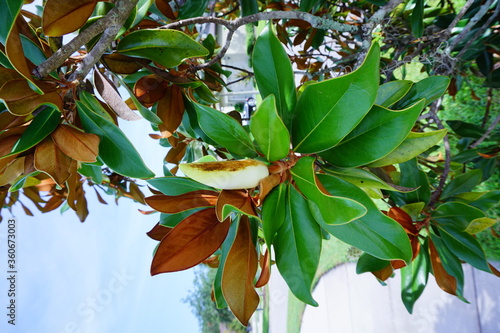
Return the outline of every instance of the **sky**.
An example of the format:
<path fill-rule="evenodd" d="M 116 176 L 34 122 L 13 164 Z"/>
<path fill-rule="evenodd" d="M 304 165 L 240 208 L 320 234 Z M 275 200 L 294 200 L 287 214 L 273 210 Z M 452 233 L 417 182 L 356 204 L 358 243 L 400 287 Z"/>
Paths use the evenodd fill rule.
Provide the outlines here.
<path fill-rule="evenodd" d="M 193 288 L 193 269 L 181 272 L 156 275 L 151 277 L 149 271 L 153 251 L 157 243 L 145 234 L 155 225 L 159 218 L 158 214 L 146 216 L 138 212 L 137 208 L 148 209 L 126 198 L 121 198 L 117 207 L 112 197 L 103 196 L 109 205 L 103 205 L 99 203 L 93 190 L 88 188 L 86 196 L 89 202 L 90 214 L 85 222 L 81 223 L 74 212 L 70 210 L 61 215 L 58 210 L 43 215 L 33 207 L 34 217 L 26 216 L 20 207 L 14 210 L 14 216 L 17 220 L 16 245 L 17 284 L 16 289 L 16 326 L 8 324 L 7 307 L 10 299 L 7 294 L 8 281 L 7 254 L 7 220 L 12 217 L 8 211 L 2 210 L 4 220 L 0 225 L 0 267 L 2 276 L 0 286 L 0 332 L 80 333 L 111 332 L 199 332 L 198 323 L 189 306 L 182 301 Z M 162 177 L 162 162 L 167 150 L 147 135 L 153 132 L 147 121 L 141 120 L 133 122 L 123 122 L 120 126 L 138 150 L 149 167 L 158 177 Z"/>

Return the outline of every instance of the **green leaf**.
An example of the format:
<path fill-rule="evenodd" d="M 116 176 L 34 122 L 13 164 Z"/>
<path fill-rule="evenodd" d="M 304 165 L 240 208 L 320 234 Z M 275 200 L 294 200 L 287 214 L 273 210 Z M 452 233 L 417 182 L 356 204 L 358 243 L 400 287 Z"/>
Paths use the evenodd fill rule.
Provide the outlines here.
<path fill-rule="evenodd" d="M 136 14 L 133 22 L 130 27 L 133 27 L 139 24 L 144 18 L 148 12 L 149 8 L 152 4 L 154 0 L 139 0 L 136 6 Z"/>
<path fill-rule="evenodd" d="M 408 93 L 399 101 L 393 105 L 393 108 L 398 109 L 403 109 L 415 103 L 424 97 L 426 100 L 426 105 L 428 105 L 441 96 L 445 93 L 450 81 L 449 77 L 441 76 L 430 76 L 412 85 L 412 86 Z"/>
<path fill-rule="evenodd" d="M 249 16 L 258 12 L 258 5 L 257 0 L 242 0 L 240 1 L 241 5 L 241 17 Z"/>
<path fill-rule="evenodd" d="M 491 273 L 484 251 L 476 238 L 465 231 L 461 231 L 454 226 L 448 225 L 443 225 L 439 227 L 440 235 L 444 243 L 448 248 L 452 252 L 460 259 L 468 263 L 478 269 Z"/>
<path fill-rule="evenodd" d="M 379 105 L 383 107 L 389 107 L 393 104 L 400 100 L 410 89 L 414 82 L 407 80 L 398 80 L 394 81 L 388 82 L 380 86 L 378 90 L 377 97 L 374 104 Z"/>
<path fill-rule="evenodd" d="M 198 190 L 209 190 L 213 191 L 213 188 L 202 184 L 193 180 L 189 178 L 170 176 L 166 177 L 162 177 L 146 180 L 149 184 L 166 195 L 175 196 Z"/>
<path fill-rule="evenodd" d="M 286 193 L 287 187 L 285 184 L 281 183 L 272 190 L 266 197 L 262 206 L 262 226 L 265 240 L 268 247 L 272 244 L 276 233 L 280 228 L 286 219 Z"/>
<path fill-rule="evenodd" d="M 160 216 L 160 224 L 167 227 L 173 228 L 183 220 L 189 216 L 195 213 L 207 208 L 208 207 L 197 207 L 199 208 L 195 208 L 184 211 L 178 213 L 172 214 L 161 213 Z"/>
<path fill-rule="evenodd" d="M 421 249 L 415 259 L 409 264 L 401 269 L 401 298 L 408 312 L 411 314 L 415 303 L 423 292 L 426 286 L 431 268 L 430 261 L 426 241 L 426 243 L 421 245 Z"/>
<path fill-rule="evenodd" d="M 400 208 L 408 214 L 411 218 L 414 221 L 418 220 L 420 214 L 425 207 L 425 203 L 423 202 L 414 202 L 416 203 L 412 203 L 401 206 Z"/>
<path fill-rule="evenodd" d="M 179 20 L 196 17 L 202 16 L 206 9 L 208 5 L 209 1 L 207 0 L 188 0 L 180 7 L 179 11 L 179 15 L 177 19 Z"/>
<path fill-rule="evenodd" d="M 458 202 L 446 202 L 438 207 L 433 211 L 431 216 L 435 220 L 441 225 L 447 225 L 454 226 L 460 230 L 465 230 L 472 220 L 486 217 L 485 213 L 479 209 L 470 205 L 464 203 Z"/>
<path fill-rule="evenodd" d="M 424 0 L 415 0 L 415 7 L 414 7 L 410 17 L 412 32 L 414 36 L 418 38 L 422 37 L 424 28 L 423 18 L 424 14 Z"/>
<path fill-rule="evenodd" d="M 78 169 L 78 173 L 79 173 L 84 176 L 92 179 L 92 181 L 98 184 L 102 184 L 102 170 L 101 166 L 94 165 L 85 163 L 82 163 Z"/>
<path fill-rule="evenodd" d="M 360 123 L 336 146 L 319 154 L 326 160 L 335 165 L 343 167 L 355 167 L 367 164 L 382 158 L 387 155 L 399 146 L 407 136 L 414 125 L 424 106 L 425 100 L 422 100 L 410 107 L 404 110 L 396 111 L 374 105 L 370 111 Z"/>
<path fill-rule="evenodd" d="M 234 153 L 240 156 L 251 157 L 256 156 L 255 148 L 248 134 L 245 130 L 235 119 L 224 113 L 203 105 L 196 103 L 192 103 L 197 115 L 199 125 L 206 135 L 223 147 L 229 150 L 229 152 Z"/>
<path fill-rule="evenodd" d="M 470 123 L 458 120 L 447 120 L 446 122 L 451 129 L 455 133 L 461 137 L 465 137 L 477 139 L 481 138 L 484 134 L 486 130 L 480 126 Z"/>
<path fill-rule="evenodd" d="M 363 63 L 357 70 L 343 76 L 308 85 L 302 93 L 295 109 L 291 133 L 294 150 L 301 153 L 317 153 L 333 147 L 337 144 L 358 124 L 371 108 L 376 98 L 379 80 L 379 46 L 375 42 L 370 49 Z"/>
<path fill-rule="evenodd" d="M 400 186 L 392 184 L 387 183 L 382 180 L 376 176 L 372 173 L 366 170 L 358 168 L 341 168 L 333 166 L 325 166 L 321 169 L 326 173 L 332 175 L 345 180 L 361 188 L 368 189 L 372 188 L 392 191 L 403 192 L 410 192 L 416 189 L 413 188 L 407 188 Z"/>
<path fill-rule="evenodd" d="M 5 45 L 7 38 L 20 11 L 24 1 L 16 0 L 18 1 L 6 0 L 0 0 L 0 17 L 2 18 L 0 21 L 0 43 Z"/>
<path fill-rule="evenodd" d="M 104 108 L 94 95 L 93 95 L 89 92 L 82 90 L 80 93 L 80 100 L 93 111 L 110 122 L 114 123 L 114 121 L 110 114 Z"/>
<path fill-rule="evenodd" d="M 359 258 L 356 265 L 356 272 L 357 274 L 361 274 L 367 272 L 375 272 L 380 270 L 384 268 L 390 264 L 390 262 L 386 260 L 382 260 L 371 255 L 367 253 L 363 253 Z"/>
<path fill-rule="evenodd" d="M 354 200 L 345 197 L 326 194 L 320 190 L 321 184 L 317 183 L 314 171 L 314 157 L 302 157 L 291 170 L 292 176 L 298 188 L 308 200 L 309 206 L 314 217 L 317 221 L 329 225 L 339 225 L 348 223 L 365 215 L 367 211 L 366 207 Z M 345 189 L 349 188 L 353 185 L 349 184 Z"/>
<path fill-rule="evenodd" d="M 401 144 L 389 154 L 384 157 L 369 164 L 370 167 L 378 167 L 405 162 L 413 158 L 426 151 L 441 141 L 447 132 L 445 129 L 435 131 L 418 133 L 420 132 L 409 132 L 407 136 Z"/>
<path fill-rule="evenodd" d="M 135 31 L 129 34 L 122 39 L 118 45 L 117 51 L 123 54 L 135 57 L 143 58 L 151 60 L 165 67 L 170 68 L 177 66 L 186 58 L 204 56 L 208 54 L 208 50 L 184 33 L 180 31 L 163 29 L 164 30 L 153 30 L 145 29 Z"/>
<path fill-rule="evenodd" d="M 21 39 L 22 46 L 25 56 L 35 65 L 39 65 L 44 62 L 47 58 L 41 49 L 30 39 L 24 35 L 20 35 Z M 51 71 L 50 75 L 58 81 L 59 77 L 56 71 Z"/>
<path fill-rule="evenodd" d="M 309 12 L 319 0 L 300 0 L 300 6 L 299 8 L 301 12 Z"/>
<path fill-rule="evenodd" d="M 275 96 L 278 113 L 286 126 L 290 128 L 292 117 L 292 113 L 295 107 L 297 100 L 293 70 L 287 54 L 282 45 L 273 32 L 271 28 L 266 27 L 256 41 L 253 53 L 252 60 L 254 67 L 255 78 L 258 88 L 263 99 L 272 94 Z"/>
<path fill-rule="evenodd" d="M 294 295 L 303 302 L 315 306 L 319 304 L 312 298 L 311 290 L 313 281 L 319 262 L 322 240 L 320 227 L 313 218 L 309 210 L 307 202 L 293 186 L 289 185 L 286 197 L 286 219 L 282 226 L 278 231 L 274 239 L 274 247 L 276 258 L 277 267 Z"/>
<path fill-rule="evenodd" d="M 409 193 L 400 193 L 392 192 L 390 193 L 391 197 L 395 201 L 398 206 L 401 206 L 409 203 L 422 202 L 428 203 L 430 200 L 430 187 L 428 178 L 426 173 L 419 168 L 416 158 L 410 160 L 399 164 L 401 173 L 400 181 L 399 185 L 418 189 Z"/>
<path fill-rule="evenodd" d="M 121 130 L 117 126 L 106 119 L 95 113 L 86 105 L 80 101 L 76 101 L 79 116 L 83 127 L 87 133 L 92 133 L 98 135 L 100 139 L 99 148 L 99 158 L 109 167 L 116 172 L 127 177 L 140 178 L 149 178 L 154 177 L 154 173 L 147 167 L 139 154 L 132 144 Z"/>
<path fill-rule="evenodd" d="M 354 246 L 380 259 L 387 260 L 403 260 L 407 263 L 411 261 L 412 255 L 412 251 L 408 237 L 401 225 L 394 220 L 381 213 L 378 208 L 363 190 L 341 179 L 329 175 L 319 174 L 318 179 L 328 192 L 334 195 L 351 198 L 365 206 L 368 210 L 364 216 L 347 224 L 341 225 L 330 225 L 323 223 L 319 223 L 322 227 L 335 237 L 346 243 Z"/>
<path fill-rule="evenodd" d="M 251 132 L 255 140 L 264 154 L 270 162 L 276 161 L 284 158 L 288 155 L 290 148 L 290 136 L 288 130 L 277 113 L 276 102 L 274 95 L 269 95 L 261 104 L 251 118 L 250 127 Z"/>
<path fill-rule="evenodd" d="M 481 192 L 471 192 L 461 193 L 457 195 L 454 199 L 468 204 L 469 205 L 477 208 L 484 212 L 486 212 L 491 209 L 500 204 L 500 189 L 495 191 Z"/>
<path fill-rule="evenodd" d="M 471 190 L 481 183 L 482 179 L 482 171 L 479 169 L 473 169 L 464 174 L 456 177 L 445 186 L 441 195 L 441 199 L 445 199 L 460 193 L 472 191 Z"/>
<path fill-rule="evenodd" d="M 484 218 L 480 218 L 472 220 L 469 224 L 465 230 L 465 232 L 469 233 L 470 234 L 475 234 L 487 229 L 488 228 L 494 226 L 497 222 L 498 221 L 492 218 L 482 217 Z"/>
<path fill-rule="evenodd" d="M 12 149 L 12 152 L 5 156 L 8 156 L 25 151 L 33 147 L 55 130 L 59 123 L 61 118 L 61 112 L 57 108 L 50 106 L 46 106 L 41 112 L 37 114 L 30 124 L 16 143 Z"/>
<path fill-rule="evenodd" d="M 223 295 L 222 290 L 222 275 L 227 256 L 229 252 L 236 237 L 237 232 L 239 225 L 239 219 L 234 220 L 236 221 L 232 221 L 228 234 L 226 238 L 221 246 L 221 250 L 220 261 L 214 281 L 213 289 L 216 306 L 220 309 L 228 306 Z"/>

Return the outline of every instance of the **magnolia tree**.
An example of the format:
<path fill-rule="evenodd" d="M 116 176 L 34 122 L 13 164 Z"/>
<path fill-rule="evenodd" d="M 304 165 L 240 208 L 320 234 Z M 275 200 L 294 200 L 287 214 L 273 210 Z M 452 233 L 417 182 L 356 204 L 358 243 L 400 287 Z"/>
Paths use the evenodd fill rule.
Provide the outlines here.
<path fill-rule="evenodd" d="M 461 262 L 500 275 L 489 263 L 475 234 L 497 223 L 494 207 L 500 200 L 500 191 L 475 192 L 471 190 L 497 172 L 500 133 L 494 131 L 500 118 L 492 119 L 487 105 L 482 126 L 457 120 L 447 120 L 453 132 L 448 134 L 439 116 L 443 93 L 454 96 L 471 74 L 483 78 L 491 93 L 499 84 L 497 56 L 500 48 L 494 28 L 498 21 L 499 1 L 440 2 L 381 0 L 335 3 L 311 0 L 279 2 L 190 0 L 170 2 L 163 0 L 71 1 L 47 0 L 33 12 L 23 10 L 23 1 L 7 0 L 0 1 L 0 111 L 0 204 L 5 209 L 20 204 L 28 215 L 33 215 L 24 203 L 29 200 L 42 212 L 73 209 L 83 222 L 88 214 L 86 194 L 91 188 L 103 202 L 100 192 L 141 202 L 159 212 L 159 223 L 147 234 L 159 242 L 151 266 L 151 275 L 187 269 L 201 263 L 217 269 L 212 295 L 217 307 L 227 307 L 246 325 L 260 301 L 256 290 L 268 282 L 274 263 L 296 298 L 315 306 L 311 291 L 323 240 L 332 236 L 363 251 L 357 265 L 357 272 L 371 272 L 382 282 L 400 269 L 403 301 L 409 312 L 422 292 L 431 273 L 442 290 L 463 299 L 464 277 Z M 238 112 L 224 113 L 216 110 L 218 92 L 228 85 L 229 70 L 241 72 L 242 78 L 253 79 L 262 99 L 248 125 L 242 125 Z M 154 175 L 119 127 L 117 117 L 130 121 L 145 118 L 156 133 L 148 135 L 169 149 L 165 158 L 164 175 Z M 247 25 L 252 72 L 221 63 L 236 29 Z M 411 64 L 417 64 L 427 77 L 417 82 L 396 79 Z M 205 27 L 210 24 L 223 26 L 229 32 L 221 47 Z M 137 179 L 145 179 L 154 195 L 145 198 Z M 131 96 L 124 102 L 117 88 Z M 449 135 L 458 145 L 450 148 Z"/>

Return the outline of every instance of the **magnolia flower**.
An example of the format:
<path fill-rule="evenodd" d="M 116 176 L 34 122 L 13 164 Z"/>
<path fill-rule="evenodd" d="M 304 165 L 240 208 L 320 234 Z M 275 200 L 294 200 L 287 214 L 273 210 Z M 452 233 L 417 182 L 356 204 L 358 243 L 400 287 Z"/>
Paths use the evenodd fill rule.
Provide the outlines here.
<path fill-rule="evenodd" d="M 252 188 L 258 186 L 260 181 L 269 175 L 268 166 L 262 162 L 251 159 L 243 160 L 221 161 L 206 162 L 188 163 L 179 165 L 180 170 L 187 176 L 203 184 L 216 188 L 229 190 L 238 189 L 243 189 Z"/>

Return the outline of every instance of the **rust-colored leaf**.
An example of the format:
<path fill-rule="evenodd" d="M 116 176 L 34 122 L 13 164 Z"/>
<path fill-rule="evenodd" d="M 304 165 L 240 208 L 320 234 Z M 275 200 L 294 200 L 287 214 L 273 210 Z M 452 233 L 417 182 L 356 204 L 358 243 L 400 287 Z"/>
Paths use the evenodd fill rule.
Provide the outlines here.
<path fill-rule="evenodd" d="M 169 196 L 161 194 L 152 196 L 145 198 L 145 202 L 154 209 L 163 213 L 173 214 L 195 208 L 215 206 L 219 193 L 214 191 L 198 190 L 175 196 Z"/>
<path fill-rule="evenodd" d="M 152 275 L 169 272 L 178 271 L 190 268 L 200 263 L 214 253 L 220 246 L 226 237 L 229 230 L 230 222 L 230 218 L 221 223 L 218 221 L 213 208 L 209 208 L 197 212 L 191 215 L 182 221 L 165 236 L 161 241 L 158 247 L 152 262 L 151 271 Z"/>
<path fill-rule="evenodd" d="M 393 268 L 390 263 L 387 266 L 380 270 L 372 272 L 372 274 L 380 280 L 383 281 L 387 280 L 391 276 L 393 272 Z"/>
<path fill-rule="evenodd" d="M 491 271 L 495 276 L 500 277 L 500 271 L 494 267 L 494 266 L 489 263 L 488 264 L 488 265 Z"/>
<path fill-rule="evenodd" d="M 223 207 L 228 204 L 233 206 L 237 208 L 247 214 L 257 216 L 253 203 L 252 199 L 249 194 L 247 190 L 222 190 L 217 201 L 216 210 L 217 217 L 221 222 L 223 219 Z"/>
<path fill-rule="evenodd" d="M 266 249 L 266 253 L 262 256 L 261 254 L 260 262 L 261 272 L 259 278 L 256 283 L 254 287 L 259 288 L 264 286 L 269 282 L 271 271 L 271 259 L 269 254 L 269 250 Z"/>
<path fill-rule="evenodd" d="M 405 211 L 398 207 L 391 207 L 387 215 L 391 218 L 397 221 L 405 230 L 408 234 L 414 235 L 418 235 L 418 230 L 414 224 L 412 219 Z"/>
<path fill-rule="evenodd" d="M 150 231 L 146 233 L 149 237 L 155 240 L 160 241 L 173 229 L 162 225 L 158 222 Z"/>
<path fill-rule="evenodd" d="M 254 279 L 257 269 L 257 253 L 252 238 L 250 226 L 248 217 L 242 215 L 236 237 L 227 257 L 222 275 L 222 291 L 225 299 L 229 307 L 233 313 L 243 325 L 247 326 L 250 318 L 255 311 L 259 303 L 259 297 L 254 287 Z"/>
<path fill-rule="evenodd" d="M 142 65 L 138 64 L 135 59 L 119 53 L 111 53 L 102 57 L 104 64 L 113 72 L 119 74 L 132 74 L 136 72 L 142 68 Z"/>
<path fill-rule="evenodd" d="M 265 198 L 274 187 L 280 184 L 281 180 L 281 178 L 279 174 L 270 174 L 269 176 L 261 180 L 259 184 L 259 195 L 258 200 L 260 206 L 263 202 L 264 202 Z"/>
<path fill-rule="evenodd" d="M 47 0 L 42 16 L 42 27 L 43 31 L 46 36 L 61 36 L 77 30 L 85 24 L 95 8 L 97 1 L 93 0 L 75 0 L 71 1 L 63 0 Z"/>
<path fill-rule="evenodd" d="M 418 236 L 409 235 L 410 241 L 412 248 L 413 257 L 412 255 L 412 261 L 415 259 L 418 254 L 420 250 L 420 243 L 418 240 Z M 392 260 L 391 262 L 391 266 L 392 266 L 394 270 L 402 268 L 406 266 L 406 263 L 402 260 Z"/>
<path fill-rule="evenodd" d="M 220 255 L 214 255 L 203 261 L 203 263 L 212 268 L 218 268 L 220 264 Z"/>
<path fill-rule="evenodd" d="M 131 181 L 129 184 L 129 191 L 133 199 L 138 202 L 142 204 L 146 205 L 145 198 L 144 194 L 142 192 L 139 187 L 136 183 Z"/>
<path fill-rule="evenodd" d="M 68 205 L 71 209 L 75 211 L 77 210 L 76 203 L 76 198 L 77 198 L 76 194 L 78 187 L 82 185 L 81 184 L 79 180 L 80 177 L 77 171 L 77 162 L 76 160 L 72 160 L 72 165 L 70 165 L 69 172 L 70 170 L 70 175 L 67 180 L 66 182 L 67 190 L 67 201 Z"/>
<path fill-rule="evenodd" d="M 81 222 L 84 222 L 87 217 L 89 213 L 87 203 L 87 201 L 85 197 L 85 192 L 80 182 L 76 193 L 76 213 L 79 218 Z"/>
<path fill-rule="evenodd" d="M 130 108 L 123 100 L 118 91 L 111 81 L 103 75 L 100 71 L 96 70 L 94 73 L 94 78 L 95 86 L 97 90 L 102 97 L 106 102 L 119 117 L 125 120 L 132 121 L 142 119 L 142 117 L 137 114 L 133 111 Z"/>
<path fill-rule="evenodd" d="M 165 158 L 165 161 L 172 164 L 179 164 L 186 152 L 187 145 L 185 142 L 181 142 L 176 145 L 176 146 L 171 148 L 168 152 Z"/>
<path fill-rule="evenodd" d="M 7 166 L 8 165 L 16 158 L 18 154 L 12 155 L 7 157 L 3 157 L 11 152 L 13 147 L 21 136 L 22 135 L 12 135 L 5 137 L 0 137 L 0 174 L 4 171 Z M 7 132 L 2 133 L 6 135 Z"/>
<path fill-rule="evenodd" d="M 436 248 L 432 240 L 429 240 L 430 257 L 434 276 L 439 287 L 443 290 L 453 295 L 458 295 L 456 294 L 457 288 L 457 282 L 455 278 L 446 272 L 443 266 L 440 258 Z"/>
<path fill-rule="evenodd" d="M 46 82 L 37 82 L 38 87 L 45 92 L 44 95 L 40 95 L 31 89 L 27 81 L 21 78 L 22 79 L 17 79 L 6 82 L 0 89 L 0 97 L 4 102 L 12 114 L 19 116 L 24 116 L 31 113 L 42 104 L 47 104 L 47 103 L 55 105 L 57 108 L 62 109 L 62 100 L 53 84 Z"/>
<path fill-rule="evenodd" d="M 84 132 L 70 125 L 61 124 L 51 135 L 54 142 L 61 151 L 68 156 L 78 161 L 85 162 L 95 162 L 97 159 L 99 142 L 100 140 L 98 136 L 94 134 Z"/>
<path fill-rule="evenodd" d="M 40 210 L 45 213 L 52 211 L 56 209 L 62 205 L 64 201 L 64 197 L 57 195 L 53 195 L 47 202 L 43 208 Z"/>
<path fill-rule="evenodd" d="M 14 160 L 6 166 L 6 168 L 0 174 L 0 186 L 3 186 L 10 183 L 15 180 L 18 176 L 22 174 L 24 170 L 24 157 L 21 157 Z"/>
<path fill-rule="evenodd" d="M 8 129 L 22 125 L 28 121 L 28 117 L 24 116 L 16 116 L 12 114 L 9 112 L 1 112 L 0 115 L 0 131 Z"/>
<path fill-rule="evenodd" d="M 138 80 L 134 86 L 134 94 L 140 102 L 148 106 L 149 106 L 159 101 L 165 94 L 167 90 L 167 82 L 163 79 L 156 75 L 152 74 L 143 77 Z"/>
<path fill-rule="evenodd" d="M 173 134 L 181 123 L 185 109 L 182 91 L 182 89 L 176 85 L 170 85 L 166 90 L 165 94 L 159 101 L 157 109 L 157 114 L 163 123 L 158 126 L 164 137 L 169 137 L 173 135 Z"/>
<path fill-rule="evenodd" d="M 70 175 L 70 166 L 72 162 L 72 159 L 63 153 L 54 143 L 52 139 L 49 136 L 37 145 L 34 156 L 34 162 L 35 168 L 48 174 L 61 186 L 63 185 Z"/>
<path fill-rule="evenodd" d="M 170 5 L 170 1 L 166 0 L 156 0 L 155 3 L 157 7 L 163 15 L 164 15 L 169 19 L 174 20 L 177 18 L 177 14 L 173 11 Z"/>
<path fill-rule="evenodd" d="M 25 156 L 24 163 L 24 169 L 23 173 L 24 175 L 28 175 L 36 171 L 36 169 L 34 166 L 34 154 L 29 154 Z"/>
<path fill-rule="evenodd" d="M 96 187 L 94 185 L 93 189 L 94 188 L 96 195 L 97 198 L 100 203 L 106 205 L 108 204 L 102 197 L 100 193 L 98 192 Z"/>

